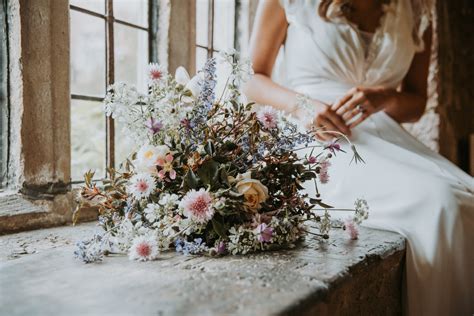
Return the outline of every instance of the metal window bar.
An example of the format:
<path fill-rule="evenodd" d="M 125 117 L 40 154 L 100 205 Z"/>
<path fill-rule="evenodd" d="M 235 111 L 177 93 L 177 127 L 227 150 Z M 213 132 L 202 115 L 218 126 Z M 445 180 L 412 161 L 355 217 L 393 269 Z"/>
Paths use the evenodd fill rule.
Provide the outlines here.
<path fill-rule="evenodd" d="M 158 24 L 157 20 L 158 16 L 158 5 L 156 0 L 148 0 L 148 28 L 139 25 L 115 18 L 114 16 L 113 5 L 114 0 L 104 0 L 106 13 L 102 14 L 97 12 L 73 5 L 70 5 L 70 9 L 99 18 L 103 19 L 105 24 L 105 36 L 106 52 L 105 56 L 106 64 L 106 73 L 104 74 L 106 78 L 106 87 L 114 83 L 115 79 L 115 67 L 114 38 L 114 23 L 121 24 L 136 29 L 148 32 L 149 58 L 150 62 L 157 60 L 157 40 Z M 106 117 L 106 168 L 115 168 L 115 131 L 114 120 L 110 117 Z M 93 101 L 102 102 L 104 97 L 80 94 L 72 94 L 71 98 L 77 100 Z M 71 181 L 71 184 L 83 183 L 85 181 Z"/>
<path fill-rule="evenodd" d="M 214 26 L 215 6 L 216 0 L 208 0 L 208 37 L 207 46 L 195 43 L 195 46 L 201 48 L 206 49 L 208 58 L 212 57 L 213 53 L 217 53 L 220 51 L 214 48 Z M 241 0 L 234 0 L 234 25 L 233 44 L 234 48 L 238 50 L 240 47 L 238 31 L 239 22 L 241 14 L 242 5 Z"/>

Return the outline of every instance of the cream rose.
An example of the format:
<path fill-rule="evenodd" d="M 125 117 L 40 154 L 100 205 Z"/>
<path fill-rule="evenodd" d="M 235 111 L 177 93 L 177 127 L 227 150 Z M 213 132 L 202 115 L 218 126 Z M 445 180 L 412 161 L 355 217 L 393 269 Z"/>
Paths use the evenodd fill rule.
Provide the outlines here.
<path fill-rule="evenodd" d="M 236 180 L 236 188 L 240 194 L 244 195 L 245 201 L 245 205 L 248 209 L 252 211 L 256 211 L 261 208 L 261 204 L 267 200 L 268 196 L 268 188 L 259 181 L 251 178 L 251 172 L 246 173 L 238 176 Z"/>

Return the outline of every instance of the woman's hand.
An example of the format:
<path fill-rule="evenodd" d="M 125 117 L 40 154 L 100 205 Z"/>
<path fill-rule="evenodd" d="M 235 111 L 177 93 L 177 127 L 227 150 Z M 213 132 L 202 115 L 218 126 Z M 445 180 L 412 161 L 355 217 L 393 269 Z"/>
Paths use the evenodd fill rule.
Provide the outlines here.
<path fill-rule="evenodd" d="M 350 122 L 349 128 L 351 129 L 358 125 L 373 114 L 384 109 L 388 105 L 390 100 L 396 92 L 394 89 L 389 89 L 378 87 L 364 88 L 366 87 L 355 87 L 350 90 L 337 102 L 331 106 L 331 110 L 341 117 L 346 124 Z M 360 116 L 355 120 L 351 122 L 358 115 Z"/>
<path fill-rule="evenodd" d="M 312 101 L 312 106 L 314 106 L 314 110 L 315 116 L 309 123 L 308 129 L 314 129 L 318 131 L 335 131 L 340 132 L 348 136 L 352 135 L 349 127 L 348 127 L 340 115 L 337 114 L 330 106 L 320 102 L 316 101 Z M 326 141 L 333 139 L 337 135 L 333 135 L 329 133 L 316 133 L 316 136 L 320 139 Z M 305 111 L 299 113 L 301 119 L 303 119 L 303 121 L 308 120 L 307 115 L 309 114 Z"/>

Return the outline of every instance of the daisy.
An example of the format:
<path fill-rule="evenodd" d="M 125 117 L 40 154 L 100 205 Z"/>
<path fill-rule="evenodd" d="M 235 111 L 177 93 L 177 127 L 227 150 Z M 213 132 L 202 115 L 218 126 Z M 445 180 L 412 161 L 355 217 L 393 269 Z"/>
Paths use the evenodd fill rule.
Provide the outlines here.
<path fill-rule="evenodd" d="M 157 63 L 150 63 L 148 69 L 149 80 L 150 84 L 153 84 L 158 83 L 165 79 L 167 74 L 165 68 Z"/>
<path fill-rule="evenodd" d="M 168 153 L 164 158 L 158 158 L 156 164 L 162 168 L 158 173 L 158 177 L 160 177 L 160 179 L 164 179 L 166 176 L 166 174 L 168 174 L 170 179 L 172 179 L 172 180 L 176 178 L 176 172 L 173 168 L 173 162 L 174 158 L 172 154 Z"/>
<path fill-rule="evenodd" d="M 188 191 L 181 201 L 180 206 L 184 211 L 184 215 L 190 218 L 194 221 L 200 223 L 207 223 L 213 217 L 214 213 L 214 209 L 212 205 L 213 200 L 211 194 L 202 187 L 199 191 L 193 190 Z"/>
<path fill-rule="evenodd" d="M 139 236 L 134 238 L 132 242 L 132 246 L 130 247 L 128 255 L 130 260 L 146 261 L 153 260 L 157 259 L 159 252 L 157 242 L 154 236 L 150 235 L 151 236 Z"/>
<path fill-rule="evenodd" d="M 273 129 L 277 127 L 278 125 L 278 114 L 275 110 L 275 109 L 270 106 L 264 106 L 257 114 L 257 119 L 263 124 L 264 128 L 269 129 Z"/>
<path fill-rule="evenodd" d="M 150 174 L 144 173 L 134 175 L 129 181 L 128 190 L 131 195 L 137 199 L 146 198 L 155 190 L 156 186 L 154 178 Z"/>

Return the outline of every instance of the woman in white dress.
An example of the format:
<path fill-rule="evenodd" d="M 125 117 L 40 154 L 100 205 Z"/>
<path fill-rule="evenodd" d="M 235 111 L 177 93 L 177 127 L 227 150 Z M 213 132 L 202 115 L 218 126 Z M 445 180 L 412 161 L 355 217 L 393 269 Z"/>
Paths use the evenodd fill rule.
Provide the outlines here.
<path fill-rule="evenodd" d="M 260 104 L 269 104 L 294 116 L 309 128 L 314 127 L 340 131 L 350 136 L 366 164 L 349 165 L 350 155 L 339 154 L 332 160 L 331 181 L 321 189 L 324 198 L 340 207 L 351 207 L 356 197 L 364 197 L 370 204 L 370 215 L 365 226 L 398 232 L 407 238 L 405 311 L 410 315 L 473 315 L 474 308 L 474 180 L 446 159 L 430 150 L 407 133 L 398 123 L 417 121 L 425 110 L 431 32 L 425 0 L 281 0 L 266 0 L 260 2 L 251 43 L 251 54 L 255 75 L 246 88 L 246 95 Z M 274 67 L 281 46 L 283 57 Z M 312 186 L 307 187 L 308 194 L 315 194 Z M 274 81 L 276 71 L 281 81 Z"/>

